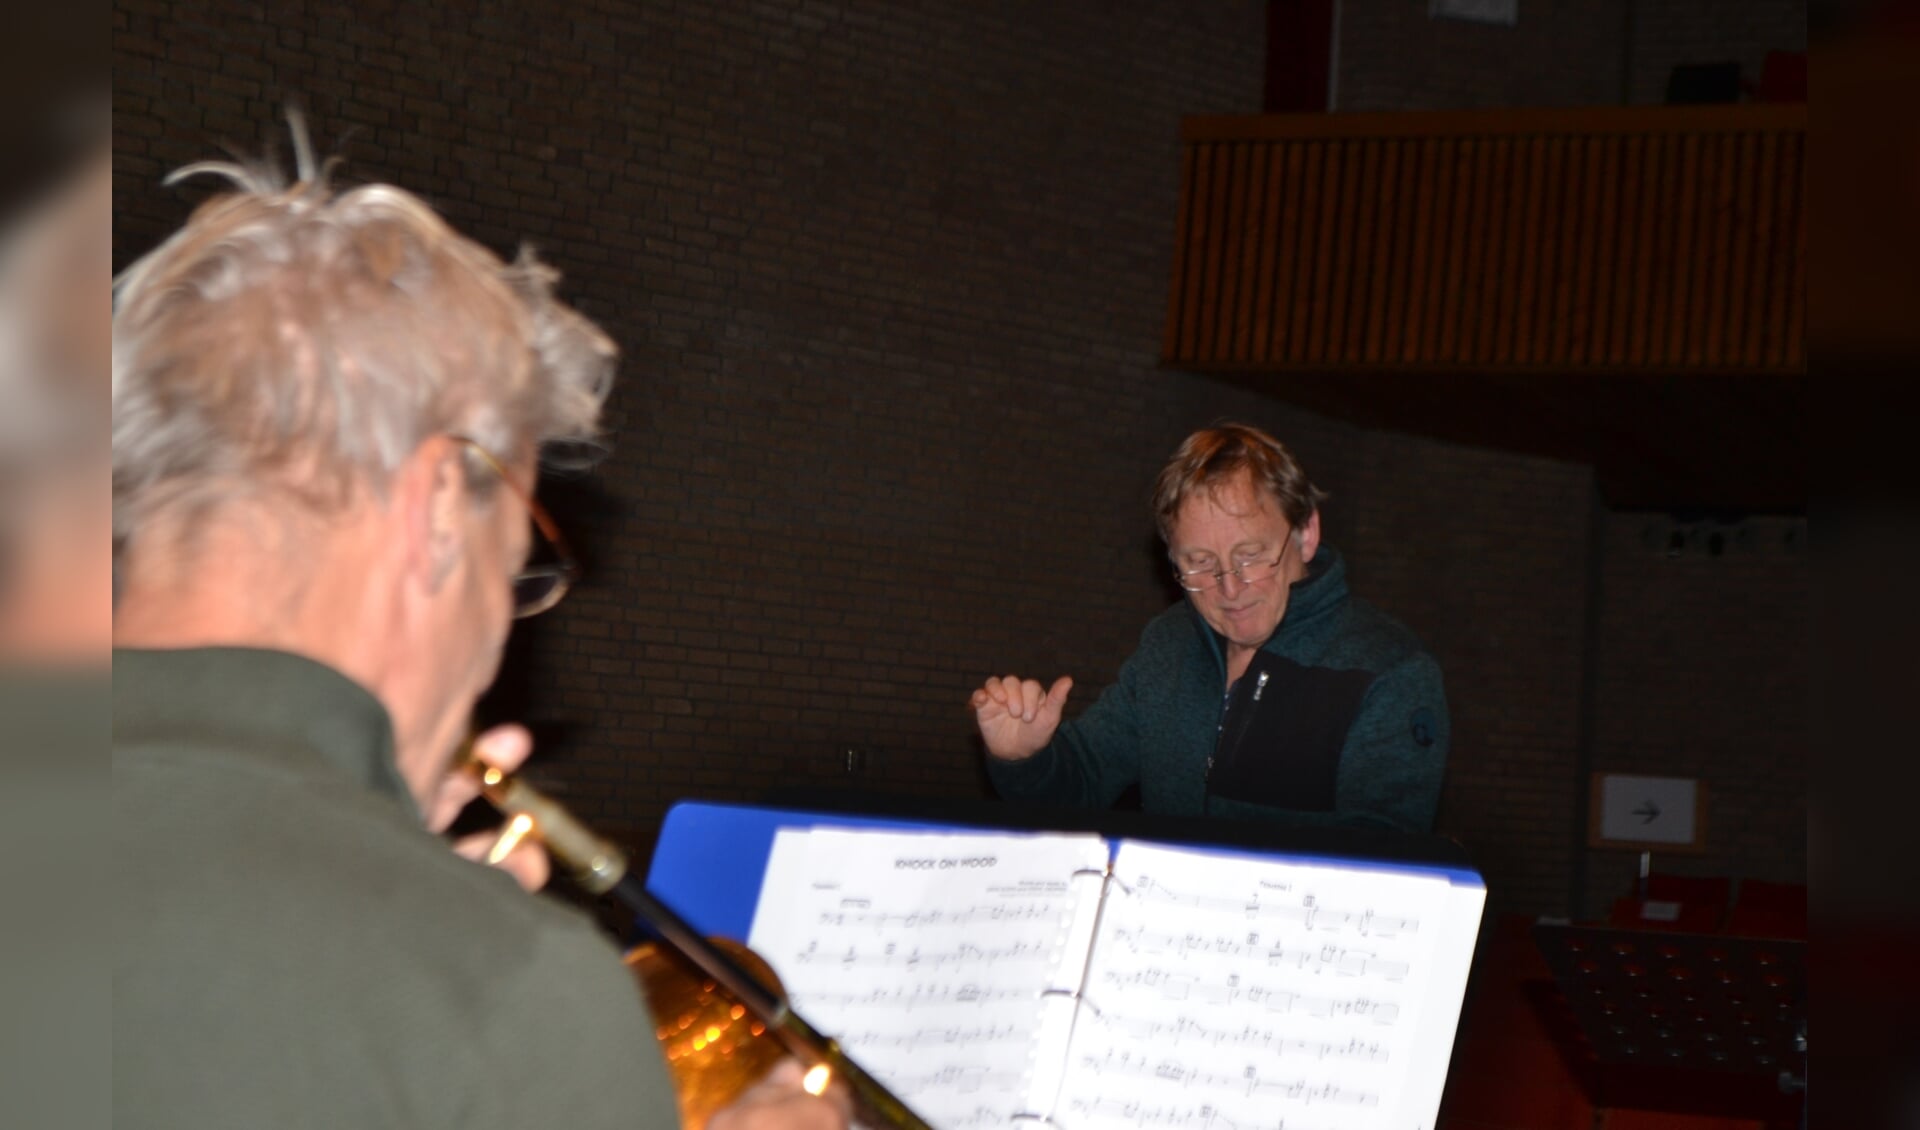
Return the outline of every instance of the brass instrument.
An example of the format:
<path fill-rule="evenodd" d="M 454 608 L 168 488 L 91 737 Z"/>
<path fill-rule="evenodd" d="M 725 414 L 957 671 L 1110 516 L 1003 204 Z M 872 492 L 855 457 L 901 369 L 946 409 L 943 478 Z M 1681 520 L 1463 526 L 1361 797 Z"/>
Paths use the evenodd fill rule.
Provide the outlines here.
<path fill-rule="evenodd" d="M 523 835 L 536 835 L 554 858 L 587 893 L 611 896 L 667 944 L 647 943 L 630 952 L 625 960 L 642 984 L 676 1091 L 684 1127 L 698 1130 L 785 1055 L 791 1054 L 807 1069 L 802 1086 L 816 1096 L 835 1086 L 848 1098 L 856 1125 L 901 1130 L 932 1130 L 897 1097 L 791 1009 L 773 971 L 747 947 L 705 938 L 647 890 L 641 877 L 629 873 L 625 852 L 593 833 L 552 800 L 520 780 L 472 758 L 471 741 L 461 752 L 462 763 L 478 776 L 482 794 L 510 820 L 492 855 L 501 859 Z"/>

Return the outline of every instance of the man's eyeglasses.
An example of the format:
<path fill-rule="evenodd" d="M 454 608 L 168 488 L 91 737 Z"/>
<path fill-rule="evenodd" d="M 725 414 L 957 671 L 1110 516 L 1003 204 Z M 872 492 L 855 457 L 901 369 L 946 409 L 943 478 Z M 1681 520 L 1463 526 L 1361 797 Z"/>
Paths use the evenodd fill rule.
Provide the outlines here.
<path fill-rule="evenodd" d="M 455 440 L 476 454 L 526 507 L 535 527 L 553 549 L 555 561 L 528 566 L 512 578 L 513 616 L 518 619 L 534 616 L 555 606 L 580 576 L 580 569 L 550 515 L 528 492 L 517 485 L 499 460 L 478 442 L 463 436 L 453 436 Z"/>
<path fill-rule="evenodd" d="M 1278 556 L 1270 560 L 1242 561 L 1230 569 L 1205 569 L 1182 571 L 1176 566 L 1174 572 L 1177 581 L 1184 590 L 1191 592 L 1207 591 L 1219 586 L 1230 572 L 1243 584 L 1257 584 L 1275 575 L 1285 558 L 1292 539 L 1288 538 Z"/>

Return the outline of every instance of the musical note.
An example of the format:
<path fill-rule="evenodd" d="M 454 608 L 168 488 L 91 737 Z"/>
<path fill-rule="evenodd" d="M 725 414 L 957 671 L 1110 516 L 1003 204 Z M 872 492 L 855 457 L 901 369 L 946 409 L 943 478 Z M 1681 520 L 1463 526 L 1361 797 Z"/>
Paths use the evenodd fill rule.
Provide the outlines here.
<path fill-rule="evenodd" d="M 1188 1088 L 1196 1086 L 1239 1088 L 1253 1070 L 1251 1066 L 1239 1075 L 1223 1074 L 1187 1064 L 1184 1060 L 1163 1056 L 1150 1062 L 1145 1058 L 1134 1059 L 1132 1052 L 1123 1052 L 1117 1060 L 1111 1048 L 1100 1057 L 1084 1055 L 1076 1062 L 1079 1069 L 1097 1074 L 1117 1074 L 1138 1077 L 1149 1076 Z M 1344 1042 L 1329 1040 L 1317 1041 L 1301 1039 L 1280 1041 L 1272 1045 L 1281 1057 L 1302 1060 L 1349 1059 L 1375 1063 L 1386 1063 L 1389 1053 L 1379 1042 L 1352 1038 Z"/>
<path fill-rule="evenodd" d="M 826 1007 L 847 1008 L 875 1008 L 908 1012 L 920 1007 L 950 1004 L 977 1004 L 1028 999 L 1032 994 L 1026 990 L 985 987 L 971 983 L 958 986 L 940 983 L 917 983 L 911 986 L 899 985 L 876 986 L 864 992 L 856 991 L 833 993 L 788 993 L 796 1006 L 810 1016 Z"/>
<path fill-rule="evenodd" d="M 1007 1125 L 1017 1117 L 988 1106 L 976 1106 L 970 1111 L 959 1114 L 949 1114 L 943 1123 L 944 1130 L 967 1130 L 974 1127 L 986 1127 Z"/>
<path fill-rule="evenodd" d="M 1199 1088 L 1216 1095 L 1232 1093 L 1250 1098 L 1281 1097 L 1304 1102 L 1342 1103 L 1353 1106 L 1378 1106 L 1379 1094 L 1325 1083 L 1315 1084 L 1304 1076 L 1268 1077 L 1251 1063 L 1237 1070 L 1213 1071 L 1168 1058 L 1152 1063 L 1123 1056 L 1117 1060 L 1110 1055 L 1102 1057 L 1082 1057 L 1075 1065 L 1079 1071 L 1095 1075 L 1150 1078 L 1184 1091 Z M 1356 1044 L 1352 1047 L 1332 1044 L 1308 1045 L 1306 1059 L 1323 1059 L 1330 1055 L 1366 1055 L 1367 1049 Z"/>
<path fill-rule="evenodd" d="M 979 1044 L 1010 1040 L 1022 1034 L 1012 1024 L 1004 1025 L 957 1025 L 925 1027 L 905 1032 L 892 1028 L 875 1026 L 862 1029 L 848 1029 L 839 1035 L 844 1046 L 867 1049 L 888 1048 L 910 1052 L 923 1047 Z"/>
<path fill-rule="evenodd" d="M 847 967 L 898 966 L 911 970 L 921 969 L 938 970 L 948 967 L 991 967 L 1000 962 L 1039 962 L 1052 964 L 1059 956 L 1056 948 L 1042 942 L 1023 941 L 1004 946 L 982 946 L 964 942 L 948 950 L 924 949 L 917 944 L 905 949 L 900 943 L 883 944 L 877 949 L 851 944 L 842 952 L 824 955 L 812 949 L 804 950 L 792 956 L 792 960 L 801 965 L 836 963 Z"/>
<path fill-rule="evenodd" d="M 1233 1118 L 1212 1103 L 1186 1104 L 1105 1098 L 1075 1099 L 1068 1105 L 1074 1127 L 1127 1126 L 1175 1130 L 1237 1130 L 1241 1126 L 1295 1130 L 1315 1130 L 1316 1125 L 1296 1116 L 1276 1120 L 1270 1116 Z M 1314 1086 L 1301 1080 L 1290 1084 L 1272 1084 L 1272 1093 L 1310 1108 L 1316 1104 L 1338 1104 L 1351 1107 L 1378 1107 L 1378 1095 L 1345 1095 L 1336 1085 Z"/>
<path fill-rule="evenodd" d="M 1260 898 L 1258 892 L 1251 899 L 1203 895 L 1188 892 L 1147 875 L 1140 875 L 1125 892 L 1132 896 L 1173 903 L 1203 911 L 1238 910 L 1243 919 L 1273 919 L 1299 923 L 1308 930 L 1352 931 L 1363 936 L 1393 937 L 1401 933 L 1418 931 L 1420 923 L 1417 917 L 1378 914 L 1371 906 L 1354 909 L 1325 907 L 1311 891 L 1290 902 Z"/>
<path fill-rule="evenodd" d="M 1185 1015 L 1165 1019 L 1141 1016 L 1121 1011 L 1109 998 L 1103 1003 L 1089 998 L 1096 1008 L 1089 1010 L 1095 1022 L 1120 1032 L 1144 1046 L 1160 1044 L 1177 1047 L 1190 1044 L 1252 1048 L 1280 1054 L 1287 1047 L 1297 1045 L 1297 1050 L 1335 1046 L 1325 1041 L 1291 1040 L 1275 1029 L 1247 1022 L 1238 1028 L 1228 1025 L 1210 1025 Z M 1276 992 L 1267 997 L 1266 1013 L 1293 1014 L 1313 1018 L 1356 1017 L 1376 1026 L 1390 1026 L 1399 1018 L 1399 1004 L 1362 998 L 1333 999 Z M 1385 1062 L 1390 1056 L 1376 1041 L 1361 1045 L 1349 1039 L 1350 1046 L 1372 1048 L 1364 1058 L 1372 1062 Z"/>
<path fill-rule="evenodd" d="M 928 1072 L 898 1072 L 890 1085 L 901 1091 L 909 1091 L 924 1099 L 935 1092 L 948 1092 L 950 1096 L 978 1096 L 983 1093 L 1020 1086 L 1025 1077 L 1019 1072 L 996 1072 L 978 1067 L 947 1065 Z M 1001 1120 L 1009 1120 L 1012 1114 L 996 1108 L 989 1108 Z M 982 1108 L 976 1106 L 973 1113 L 977 1119 Z M 941 1119 L 943 1125 L 951 1123 L 952 1119 Z"/>
<path fill-rule="evenodd" d="M 1257 949 L 1258 934 L 1249 934 L 1243 939 L 1219 934 L 1209 936 L 1193 931 L 1178 933 L 1141 928 L 1116 927 L 1112 932 L 1113 939 L 1137 954 L 1175 957 L 1183 960 L 1199 955 L 1208 965 L 1217 965 L 1219 958 L 1240 958 L 1255 952 L 1263 953 L 1269 966 L 1289 965 L 1293 968 L 1346 977 L 1378 976 L 1390 980 L 1404 979 L 1409 968 L 1406 962 L 1381 958 L 1377 951 L 1329 944 L 1290 950 L 1276 942 L 1263 951 Z"/>
<path fill-rule="evenodd" d="M 1043 905 L 1011 906 L 989 905 L 953 910 L 933 909 L 902 913 L 892 913 L 868 911 L 822 910 L 817 923 L 823 926 L 868 926 L 883 932 L 889 925 L 898 925 L 909 930 L 940 925 L 985 925 L 1046 920 L 1055 912 Z M 861 900 L 863 906 L 871 900 Z"/>
<path fill-rule="evenodd" d="M 1067 1107 L 1078 1117 L 1074 1125 L 1130 1125 L 1141 1128 L 1152 1127 L 1176 1130 L 1237 1130 L 1241 1123 L 1224 1117 L 1210 1104 L 1169 1104 L 1101 1098 L 1072 1100 Z"/>

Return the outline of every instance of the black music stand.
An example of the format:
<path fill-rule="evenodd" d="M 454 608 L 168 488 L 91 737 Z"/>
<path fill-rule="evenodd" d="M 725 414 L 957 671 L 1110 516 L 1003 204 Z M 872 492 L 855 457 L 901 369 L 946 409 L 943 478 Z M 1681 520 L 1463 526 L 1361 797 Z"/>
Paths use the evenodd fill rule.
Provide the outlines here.
<path fill-rule="evenodd" d="M 1589 1066 L 1596 1105 L 1762 1119 L 1772 1126 L 1801 1126 L 1806 1075 L 1805 942 L 1543 923 L 1534 926 L 1534 938 L 1554 973 L 1562 1001 L 1575 1020 L 1583 1045 L 1575 1059 Z"/>

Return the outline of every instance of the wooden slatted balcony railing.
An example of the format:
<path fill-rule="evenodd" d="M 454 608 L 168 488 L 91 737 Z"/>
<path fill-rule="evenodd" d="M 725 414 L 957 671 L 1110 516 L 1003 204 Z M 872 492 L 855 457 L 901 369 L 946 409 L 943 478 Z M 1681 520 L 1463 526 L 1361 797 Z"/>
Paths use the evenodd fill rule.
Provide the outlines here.
<path fill-rule="evenodd" d="M 1806 241 L 1804 198 L 1807 113 L 1804 104 L 1190 118 L 1183 125 L 1183 173 L 1164 361 L 1182 369 L 1275 371 L 1373 369 L 1799 372 L 1805 367 Z"/>

